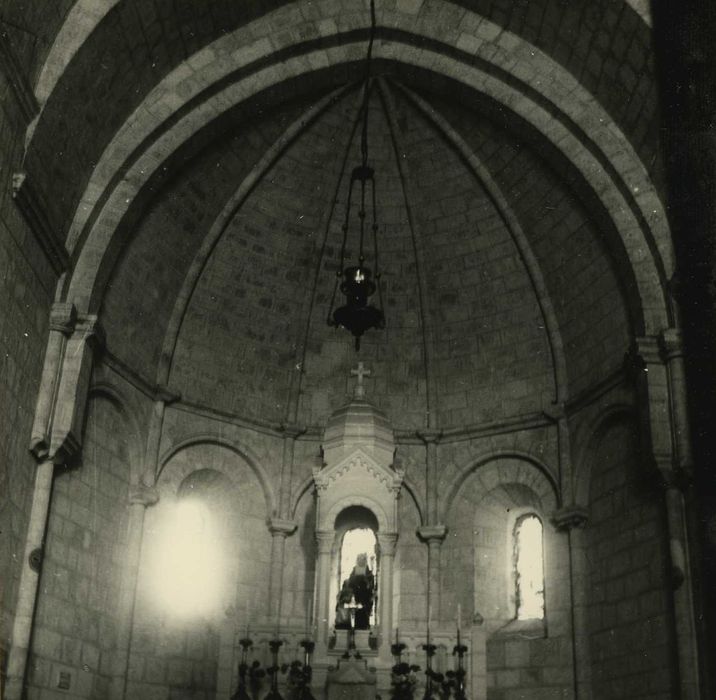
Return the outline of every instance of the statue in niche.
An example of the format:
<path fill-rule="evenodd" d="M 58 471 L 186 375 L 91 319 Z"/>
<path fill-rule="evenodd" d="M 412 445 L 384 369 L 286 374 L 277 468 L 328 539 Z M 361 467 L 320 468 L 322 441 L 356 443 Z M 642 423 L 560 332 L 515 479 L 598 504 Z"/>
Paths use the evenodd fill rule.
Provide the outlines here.
<path fill-rule="evenodd" d="M 356 563 L 351 572 L 349 578 L 344 581 L 338 596 L 336 611 L 336 629 L 350 629 L 365 630 L 369 628 L 374 599 L 375 583 L 374 575 L 369 567 L 366 553 L 357 555 Z M 351 624 L 351 615 L 353 615 L 353 624 Z"/>

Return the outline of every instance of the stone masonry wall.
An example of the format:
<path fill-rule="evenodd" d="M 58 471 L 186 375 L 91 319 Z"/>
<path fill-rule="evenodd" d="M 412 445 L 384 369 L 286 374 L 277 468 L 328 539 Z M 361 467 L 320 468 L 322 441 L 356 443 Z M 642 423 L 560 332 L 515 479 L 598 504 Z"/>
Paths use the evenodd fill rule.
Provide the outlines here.
<path fill-rule="evenodd" d="M 228 448 L 208 441 L 186 447 L 175 454 L 164 467 L 159 482 L 160 502 L 148 510 L 144 523 L 144 532 L 128 674 L 128 687 L 131 698 L 191 698 L 210 700 L 216 692 L 220 650 L 234 647 L 234 635 L 248 623 L 265 622 L 268 610 L 268 588 L 271 539 L 267 526 L 267 504 L 258 479 L 245 460 Z M 197 610 L 168 608 L 164 589 L 172 584 L 172 572 L 162 569 L 162 554 L 172 533 L 167 529 L 180 494 L 191 493 L 208 507 L 220 555 L 211 577 L 219 581 L 218 595 L 211 606 Z M 213 475 L 220 487 L 218 496 L 208 494 L 198 486 L 200 475 Z"/>
<path fill-rule="evenodd" d="M 586 592 L 587 597 L 594 696 L 606 700 L 628 697 L 658 700 L 674 697 L 673 656 L 665 544 L 665 526 L 658 488 L 649 489 L 646 480 L 638 471 L 635 433 L 631 427 L 623 423 L 614 426 L 605 434 L 593 459 L 590 487 L 590 518 L 586 528 L 590 574 Z"/>
<path fill-rule="evenodd" d="M 29 667 L 29 699 L 51 698 L 60 684 L 60 674 L 69 674 L 69 687 L 64 696 L 71 698 L 108 698 L 120 620 L 118 607 L 123 570 L 126 560 L 127 511 L 130 470 L 129 431 L 125 417 L 111 401 L 101 396 L 89 401 L 81 465 L 59 472 L 55 475 L 46 542 L 46 555 L 41 575 Z"/>
<path fill-rule="evenodd" d="M 4 660 L 9 640 L 24 548 L 24 539 L 31 496 L 35 462 L 28 451 L 29 440 L 47 336 L 47 323 L 55 282 L 54 274 L 12 198 L 12 172 L 21 169 L 22 147 L 26 121 L 8 77 L 0 67 L 0 403 L 3 417 L 0 421 L 0 589 L 0 668 L 4 670 Z"/>

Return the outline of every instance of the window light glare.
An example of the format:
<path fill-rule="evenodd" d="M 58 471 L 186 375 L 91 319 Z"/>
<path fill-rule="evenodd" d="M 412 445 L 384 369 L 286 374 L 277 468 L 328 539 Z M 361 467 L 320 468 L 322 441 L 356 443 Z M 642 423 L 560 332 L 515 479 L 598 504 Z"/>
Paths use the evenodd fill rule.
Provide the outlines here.
<path fill-rule="evenodd" d="M 156 596 L 161 606 L 175 617 L 190 617 L 204 615 L 212 612 L 219 602 L 221 573 L 221 561 L 219 548 L 208 508 L 199 500 L 183 499 L 172 506 L 162 523 L 154 580 Z"/>

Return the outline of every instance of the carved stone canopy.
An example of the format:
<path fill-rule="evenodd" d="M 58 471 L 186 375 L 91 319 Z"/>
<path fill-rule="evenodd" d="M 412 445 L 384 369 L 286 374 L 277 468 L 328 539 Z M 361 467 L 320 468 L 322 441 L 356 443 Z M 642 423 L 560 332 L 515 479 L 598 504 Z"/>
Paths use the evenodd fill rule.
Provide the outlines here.
<path fill-rule="evenodd" d="M 325 430 L 322 444 L 325 464 L 331 465 L 341 460 L 359 447 L 377 461 L 387 466 L 392 464 L 395 450 L 395 442 L 392 428 L 386 416 L 362 396 L 355 396 L 349 403 L 336 410 L 329 419 Z"/>
<path fill-rule="evenodd" d="M 330 466 L 314 470 L 314 478 L 319 498 L 319 528 L 332 529 L 336 518 L 343 509 L 351 505 L 361 505 L 372 511 L 378 520 L 380 531 L 389 532 L 396 530 L 396 501 L 404 476 L 403 472 L 378 462 L 364 450 L 358 449 L 342 460 Z"/>

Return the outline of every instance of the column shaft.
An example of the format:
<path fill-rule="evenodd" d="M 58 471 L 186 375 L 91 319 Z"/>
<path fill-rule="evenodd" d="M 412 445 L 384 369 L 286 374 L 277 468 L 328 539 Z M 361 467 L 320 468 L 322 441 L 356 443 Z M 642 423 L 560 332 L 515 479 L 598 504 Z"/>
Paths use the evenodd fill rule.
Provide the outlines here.
<path fill-rule="evenodd" d="M 696 652 L 695 626 L 692 603 L 689 566 L 687 561 L 683 498 L 681 492 L 673 486 L 668 486 L 665 491 L 665 502 L 669 534 L 670 555 L 672 568 L 674 611 L 680 683 L 680 697 L 684 700 L 694 700 L 700 697 L 699 687 L 698 664 Z"/>
<path fill-rule="evenodd" d="M 50 460 L 46 460 L 37 465 L 34 489 L 22 566 L 7 669 L 7 682 L 5 696 L 6 700 L 21 700 L 25 678 L 40 570 L 37 571 L 30 566 L 30 556 L 36 550 L 42 551 L 47 523 L 52 486 L 54 463 Z"/>
<path fill-rule="evenodd" d="M 316 644 L 321 646 L 324 656 L 327 649 L 328 641 L 328 631 L 329 609 L 330 604 L 329 596 L 330 563 L 331 551 L 335 534 L 330 531 L 320 531 L 316 533 L 318 549 L 315 589 L 317 593 L 314 614 L 314 625 L 317 632 Z"/>
<path fill-rule="evenodd" d="M 391 659 L 390 647 L 392 636 L 391 630 L 393 622 L 393 575 L 395 548 L 398 534 L 387 534 L 379 535 L 380 557 L 380 575 L 381 579 L 380 586 L 380 656 L 389 662 Z"/>

